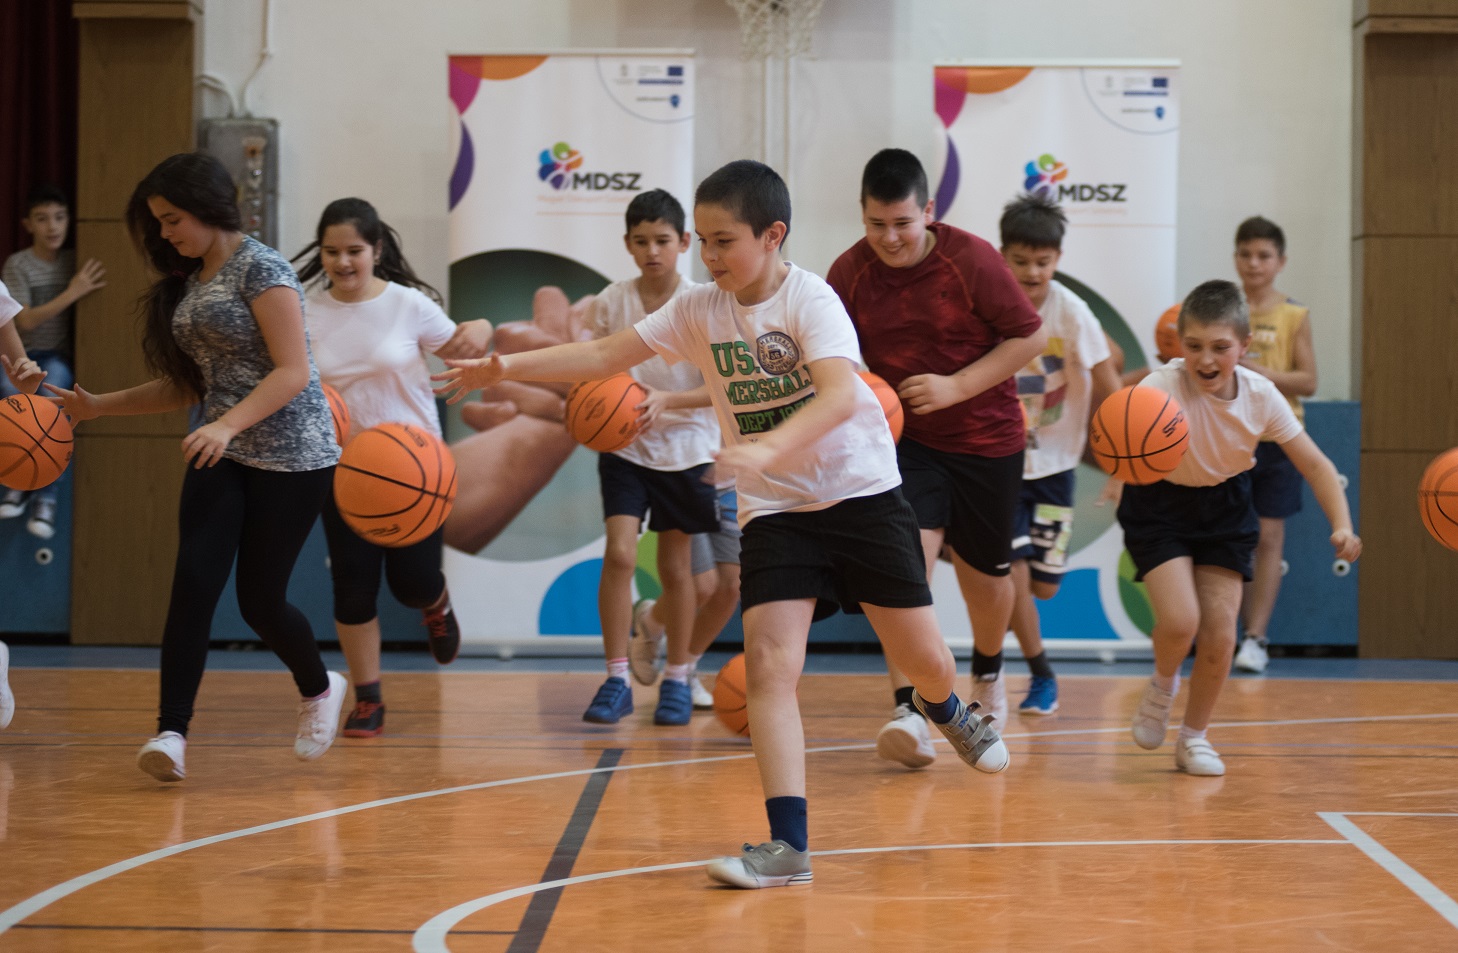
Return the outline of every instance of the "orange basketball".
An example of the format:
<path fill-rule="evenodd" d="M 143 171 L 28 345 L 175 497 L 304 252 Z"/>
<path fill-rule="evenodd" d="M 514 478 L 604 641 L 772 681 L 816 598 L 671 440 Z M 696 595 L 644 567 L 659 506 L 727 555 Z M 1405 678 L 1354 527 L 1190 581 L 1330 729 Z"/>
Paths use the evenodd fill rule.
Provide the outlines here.
<path fill-rule="evenodd" d="M 565 422 L 573 438 L 590 449 L 603 453 L 615 452 L 628 446 L 637 435 L 641 415 L 637 408 L 647 396 L 647 391 L 627 373 L 620 373 L 606 379 L 579 383 L 570 390 L 566 399 Z"/>
<path fill-rule="evenodd" d="M 715 680 L 713 689 L 714 711 L 721 723 L 733 733 L 747 737 L 750 733 L 747 706 L 745 656 L 741 652 L 729 659 L 720 670 Z"/>
<path fill-rule="evenodd" d="M 382 546 L 403 547 L 421 541 L 437 530 L 450 512 L 456 493 L 456 467 L 449 449 L 438 437 L 413 424 L 385 423 L 358 434 L 341 453 L 334 482 L 335 501 L 342 518 L 360 537 Z"/>
<path fill-rule="evenodd" d="M 337 442 L 342 448 L 347 442 L 350 435 L 350 417 L 348 408 L 343 399 L 336 389 L 327 384 L 320 384 L 330 407 Z"/>
<path fill-rule="evenodd" d="M 1447 548 L 1458 551 L 1458 449 L 1452 449 L 1440 455 L 1427 467 L 1420 481 L 1419 494 L 1420 513 L 1425 526 L 1434 539 Z"/>
<path fill-rule="evenodd" d="M 871 388 L 880 403 L 893 437 L 893 441 L 899 441 L 904 425 L 904 412 L 898 394 L 886 380 L 869 371 L 860 371 L 859 375 Z"/>
<path fill-rule="evenodd" d="M 1188 444 L 1187 422 L 1174 396 L 1152 387 L 1129 386 L 1116 391 L 1103 401 L 1091 419 L 1089 446 L 1096 460 L 1105 471 L 1126 483 L 1140 485 L 1157 482 L 1174 470 L 1183 456 Z"/>
<path fill-rule="evenodd" d="M 1178 327 L 1178 318 L 1183 305 L 1175 304 L 1165 311 L 1157 321 L 1154 332 L 1157 355 L 1162 363 L 1181 356 L 1181 351 Z"/>
<path fill-rule="evenodd" d="M 59 478 L 71 460 L 74 443 L 71 424 L 56 405 L 45 399 L 27 395 L 10 395 L 0 401 L 0 485 L 16 490 L 36 490 L 49 485 Z"/>

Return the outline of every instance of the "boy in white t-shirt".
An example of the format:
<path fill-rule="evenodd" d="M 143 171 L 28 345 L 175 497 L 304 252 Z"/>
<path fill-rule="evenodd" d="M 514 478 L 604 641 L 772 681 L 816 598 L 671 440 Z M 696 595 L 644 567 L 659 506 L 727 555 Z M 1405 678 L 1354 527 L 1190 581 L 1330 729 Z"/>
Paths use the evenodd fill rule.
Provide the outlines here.
<path fill-rule="evenodd" d="M 1250 581 L 1259 526 L 1252 498 L 1250 473 L 1257 445 L 1263 438 L 1277 442 L 1309 483 L 1333 530 L 1330 539 L 1338 559 L 1355 560 L 1362 552 L 1336 469 L 1299 425 L 1287 401 L 1270 380 L 1240 365 L 1251 339 L 1248 307 L 1239 286 L 1219 280 L 1202 283 L 1185 299 L 1178 322 L 1183 356 L 1151 372 L 1139 386 L 1155 388 L 1175 396 L 1187 421 L 1189 438 L 1185 456 L 1164 481 L 1123 488 L 1118 517 L 1139 579 L 1145 582 L 1153 605 L 1155 672 L 1132 720 L 1135 743 L 1152 751 L 1164 743 L 1182 664 L 1194 642 L 1197 646 L 1188 700 L 1175 751 L 1176 767 L 1192 775 L 1223 776 L 1224 764 L 1204 736 L 1231 664 L 1243 582 Z"/>
<path fill-rule="evenodd" d="M 779 250 L 789 230 L 790 200 L 782 178 L 762 163 L 740 159 L 711 174 L 696 191 L 694 217 L 704 262 L 715 283 L 691 289 L 635 327 L 598 340 L 478 361 L 452 361 L 439 390 L 458 402 L 468 392 L 503 380 L 594 380 L 662 354 L 668 361 L 689 361 L 704 374 L 725 444 L 716 462 L 736 475 L 743 538 L 742 589 L 749 719 L 772 840 L 708 865 L 711 879 L 747 889 L 811 882 L 805 795 L 804 737 L 796 693 L 811 622 L 839 608 L 866 613 L 888 654 L 917 688 L 912 700 L 940 729 L 966 763 L 990 773 L 1007 767 L 1008 754 L 988 715 L 977 715 L 954 694 L 955 665 L 935 622 L 915 516 L 900 494 L 894 444 L 878 401 L 856 374 L 860 355 L 854 328 L 834 291 L 821 278 L 783 261 Z"/>
<path fill-rule="evenodd" d="M 1025 194 L 1006 205 L 1000 223 L 1001 253 L 1042 320 L 1049 339 L 1045 350 L 1015 375 L 1027 425 L 1022 488 L 1015 511 L 1011 573 L 1016 591 L 1010 623 L 1031 673 L 1030 686 L 1018 712 L 1027 715 L 1049 715 L 1058 709 L 1057 679 L 1044 651 L 1036 599 L 1050 599 L 1057 593 L 1067 558 L 1073 515 L 1075 470 L 1085 448 L 1090 410 L 1120 386 L 1105 333 L 1086 303 L 1056 279 L 1067 216 L 1055 202 L 1039 194 Z"/>
<path fill-rule="evenodd" d="M 657 356 L 634 367 L 629 373 L 647 389 L 640 434 L 625 449 L 598 457 L 606 540 L 599 589 L 599 608 L 608 676 L 582 717 L 587 722 L 612 725 L 633 711 L 630 675 L 630 631 L 635 635 L 633 676 L 645 685 L 654 682 L 657 641 L 633 625 L 632 585 L 637 564 L 638 541 L 646 516 L 648 529 L 657 533 L 657 567 L 663 592 L 658 609 L 666 624 L 668 653 L 654 718 L 655 725 L 688 725 L 693 710 L 689 641 L 694 622 L 696 595 L 691 556 L 692 536 L 718 530 L 718 502 L 709 471 L 719 442 L 718 428 L 703 392 L 703 378 L 691 364 L 669 365 Z M 634 326 L 694 286 L 676 270 L 679 256 L 689 249 L 683 206 L 669 193 L 658 188 L 635 196 L 626 209 L 624 243 L 638 268 L 640 276 L 609 285 L 593 300 L 588 323 L 595 339 L 603 339 Z"/>

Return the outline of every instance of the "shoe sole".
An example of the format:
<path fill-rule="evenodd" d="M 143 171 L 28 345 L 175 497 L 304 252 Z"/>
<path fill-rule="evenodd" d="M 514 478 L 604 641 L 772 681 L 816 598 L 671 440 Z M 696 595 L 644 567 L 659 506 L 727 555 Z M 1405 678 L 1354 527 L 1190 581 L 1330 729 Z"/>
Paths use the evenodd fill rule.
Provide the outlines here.
<path fill-rule="evenodd" d="M 346 728 L 341 731 L 342 737 L 357 738 L 367 738 L 380 736 L 383 732 L 383 727 L 376 729 L 354 729 Z"/>
<path fill-rule="evenodd" d="M 919 752 L 918 740 L 907 732 L 897 729 L 883 729 L 878 735 L 876 741 L 876 751 L 878 756 L 884 760 L 896 762 L 912 769 L 924 768 L 935 762 L 935 752 L 929 756 Z"/>
<path fill-rule="evenodd" d="M 813 883 L 813 872 L 799 873 L 782 877 L 770 877 L 752 878 L 740 875 L 729 869 L 721 868 L 718 863 L 711 863 L 706 869 L 707 876 L 715 882 L 743 889 L 757 889 L 782 886 L 807 885 Z"/>
<path fill-rule="evenodd" d="M 1004 742 L 1000 738 L 997 743 L 985 750 L 971 767 L 981 772 L 991 774 L 999 773 L 1007 769 L 1010 763 L 1010 755 Z"/>
<path fill-rule="evenodd" d="M 1060 706 L 1055 702 L 1051 707 L 1046 708 L 1030 707 L 1020 707 L 1018 710 L 1020 715 L 1031 716 L 1046 716 L 1055 713 Z"/>
<path fill-rule="evenodd" d="M 1191 766 L 1185 765 L 1181 765 L 1177 763 L 1176 767 L 1180 772 L 1197 777 L 1219 777 L 1224 776 L 1225 772 L 1223 763 L 1218 771 L 1201 771 L 1191 770 Z"/>
<path fill-rule="evenodd" d="M 593 717 L 586 713 L 582 716 L 582 720 L 587 723 L 609 725 L 618 724 L 623 717 L 632 714 L 632 710 L 629 710 L 614 717 L 608 718 Z"/>
<path fill-rule="evenodd" d="M 178 768 L 173 760 L 162 751 L 147 751 L 138 756 L 138 765 L 143 771 L 157 780 L 164 782 L 176 782 L 185 778 L 185 770 Z"/>

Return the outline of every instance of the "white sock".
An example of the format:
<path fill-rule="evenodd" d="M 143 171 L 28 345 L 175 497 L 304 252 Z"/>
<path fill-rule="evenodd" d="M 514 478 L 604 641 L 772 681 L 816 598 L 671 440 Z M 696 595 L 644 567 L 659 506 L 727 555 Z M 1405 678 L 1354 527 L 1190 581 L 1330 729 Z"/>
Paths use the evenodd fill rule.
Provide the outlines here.
<path fill-rule="evenodd" d="M 690 664 L 686 663 L 681 665 L 666 664 L 663 677 L 667 680 L 678 681 L 676 682 L 687 683 L 689 673 L 691 668 Z"/>
<path fill-rule="evenodd" d="M 607 669 L 609 677 L 623 678 L 626 682 L 629 672 L 629 667 L 627 658 L 607 659 Z"/>
<path fill-rule="evenodd" d="M 1177 742 L 1183 742 L 1187 740 L 1202 740 L 1206 739 L 1208 729 L 1196 730 L 1182 724 L 1179 730 Z"/>
<path fill-rule="evenodd" d="M 1180 683 L 1180 676 L 1178 672 L 1173 675 L 1168 677 L 1162 676 L 1157 671 L 1151 676 L 1151 681 L 1154 685 L 1162 690 L 1171 694 L 1177 694 Z"/>
<path fill-rule="evenodd" d="M 689 675 L 692 677 L 697 675 L 697 666 L 703 654 L 691 656 L 690 661 L 688 664 Z"/>

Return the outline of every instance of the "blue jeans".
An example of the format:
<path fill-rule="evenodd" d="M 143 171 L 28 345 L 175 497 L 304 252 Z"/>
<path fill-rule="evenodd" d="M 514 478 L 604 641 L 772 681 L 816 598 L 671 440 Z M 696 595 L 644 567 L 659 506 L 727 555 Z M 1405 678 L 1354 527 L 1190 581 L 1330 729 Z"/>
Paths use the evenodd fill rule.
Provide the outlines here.
<path fill-rule="evenodd" d="M 74 383 L 74 373 L 69 363 L 59 352 L 46 350 L 28 352 L 28 357 L 36 362 L 46 374 L 45 382 L 61 388 L 70 389 Z M 54 503 L 61 485 L 71 479 L 71 468 L 69 465 L 56 482 L 35 492 L 35 498 L 49 500 Z M 7 396 L 17 393 L 6 375 L 0 373 L 0 396 Z"/>

